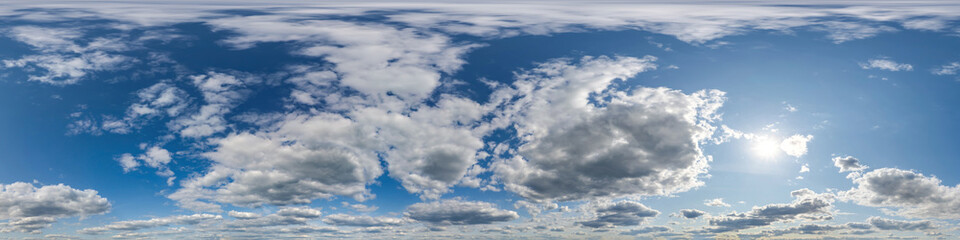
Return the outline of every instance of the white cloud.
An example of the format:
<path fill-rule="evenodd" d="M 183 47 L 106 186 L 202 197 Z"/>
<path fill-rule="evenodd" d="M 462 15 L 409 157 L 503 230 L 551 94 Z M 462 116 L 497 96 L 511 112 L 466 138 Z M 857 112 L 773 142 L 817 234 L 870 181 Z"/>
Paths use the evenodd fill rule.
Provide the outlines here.
<path fill-rule="evenodd" d="M 780 149 L 790 156 L 801 157 L 806 154 L 808 150 L 807 147 L 808 142 L 813 139 L 813 135 L 794 135 L 783 140 L 780 145 Z"/>
<path fill-rule="evenodd" d="M 18 59 L 2 60 L 3 67 L 10 68 L 19 68 L 28 73 L 29 81 L 36 81 L 56 85 L 68 85 L 77 83 L 84 78 L 91 72 L 120 70 L 128 68 L 138 60 L 133 58 L 117 54 L 115 52 L 130 50 L 124 42 L 116 39 L 96 38 L 84 45 L 76 44 L 84 34 L 76 29 L 47 28 L 30 26 L 18 26 L 10 29 L 5 33 L 14 39 L 27 44 L 40 53 L 29 55 L 24 55 Z"/>
<path fill-rule="evenodd" d="M 716 199 L 712 199 L 704 200 L 704 205 L 708 206 L 717 207 L 730 207 L 731 205 L 724 202 L 723 199 L 724 198 L 714 198 Z"/>
<path fill-rule="evenodd" d="M 570 200 L 631 194 L 660 195 L 684 191 L 702 184 L 697 178 L 706 171 L 707 159 L 701 152 L 699 144 L 711 136 L 714 128 L 710 123 L 723 100 L 723 93 L 719 91 L 700 91 L 689 95 L 666 88 L 635 88 L 629 92 L 609 88 L 614 80 L 629 78 L 640 72 L 654 68 L 653 57 L 638 58 L 624 57 L 585 57 L 577 63 L 562 59 L 545 63 L 534 69 L 520 73 L 512 88 L 504 88 L 493 94 L 505 110 L 498 121 L 507 120 L 514 123 L 517 135 L 523 142 L 518 148 L 518 156 L 494 163 L 493 168 L 507 189 L 527 198 L 540 199 Z M 590 94 L 598 94 L 604 97 L 592 98 Z"/>
<path fill-rule="evenodd" d="M 871 59 L 866 63 L 860 63 L 861 68 L 866 69 L 877 69 L 891 71 L 913 71 L 913 66 L 909 64 L 902 63 L 898 63 L 892 60 L 883 58 L 881 59 Z"/>
<path fill-rule="evenodd" d="M 207 74 L 195 75 L 190 77 L 195 87 L 202 92 L 205 105 L 200 106 L 199 111 L 191 115 L 182 117 L 168 124 L 173 130 L 178 131 L 181 136 L 192 138 L 198 138 L 210 136 L 217 133 L 225 131 L 229 126 L 224 116 L 243 99 L 245 95 L 241 88 L 245 86 L 245 82 L 235 76 L 216 72 L 208 72 Z"/>
<path fill-rule="evenodd" d="M 808 166 L 808 164 L 804 164 L 803 166 L 802 164 L 800 171 L 799 169 L 799 173 L 809 172 L 810 170 Z"/>
<path fill-rule="evenodd" d="M 929 177 L 911 170 L 904 170 L 892 168 L 880 168 L 853 179 L 856 187 L 838 194 L 842 199 L 866 206 L 896 208 L 892 213 L 898 215 L 908 217 L 921 218 L 960 219 L 960 186 L 953 187 L 941 185 L 941 180 L 933 176 Z"/>
<path fill-rule="evenodd" d="M 406 209 L 405 216 L 411 219 L 424 223 L 442 225 L 463 225 L 486 224 L 513 220 L 519 217 L 517 213 L 512 211 L 499 209 L 491 203 L 474 201 L 450 200 L 441 200 L 439 201 L 413 204 Z"/>
<path fill-rule="evenodd" d="M 960 71 L 960 62 L 952 62 L 950 63 L 942 66 L 938 68 L 933 70 L 932 73 L 938 75 L 956 75 L 958 71 L 959 69 Z"/>
<path fill-rule="evenodd" d="M 21 182 L 16 182 L 8 185 L 0 184 L 0 220 L 9 220 L 4 224 L 0 225 L 0 232 L 9 232 L 13 231 L 22 232 L 39 233 L 41 229 L 48 227 L 59 218 L 94 215 L 107 213 L 110 209 L 111 205 L 108 200 L 98 195 L 97 191 L 89 189 L 79 190 L 62 184 L 42 186 L 38 188 L 32 184 Z"/>

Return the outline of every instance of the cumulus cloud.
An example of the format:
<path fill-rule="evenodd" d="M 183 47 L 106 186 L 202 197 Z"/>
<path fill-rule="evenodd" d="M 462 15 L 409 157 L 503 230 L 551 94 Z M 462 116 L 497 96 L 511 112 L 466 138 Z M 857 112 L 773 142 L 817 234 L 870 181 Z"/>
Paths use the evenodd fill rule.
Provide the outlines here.
<path fill-rule="evenodd" d="M 792 203 L 784 204 L 773 204 L 757 207 L 753 207 L 751 211 L 743 213 L 734 212 L 726 215 L 713 217 L 709 218 L 709 224 L 716 227 L 705 229 L 711 232 L 723 232 L 734 231 L 770 225 L 776 222 L 795 220 L 827 220 L 832 218 L 831 206 L 835 199 L 835 195 L 824 193 L 818 194 L 808 189 L 800 189 L 790 193 L 795 199 Z"/>
<path fill-rule="evenodd" d="M 704 200 L 704 205 L 708 206 L 717 207 L 730 207 L 731 205 L 724 202 L 723 199 L 724 198 L 714 198 L 716 199 L 712 199 Z"/>
<path fill-rule="evenodd" d="M 645 219 L 657 216 L 660 212 L 637 202 L 627 201 L 615 202 L 617 203 L 599 205 L 594 211 L 597 216 L 595 220 L 580 222 L 578 223 L 586 227 L 596 228 L 620 226 L 635 226 L 641 224 Z"/>
<path fill-rule="evenodd" d="M 575 63 L 563 58 L 540 64 L 537 68 L 519 73 L 513 87 L 501 89 L 493 95 L 505 110 L 500 117 L 514 123 L 518 138 L 523 141 L 518 147 L 518 155 L 495 163 L 492 167 L 507 189 L 530 199 L 570 200 L 631 194 L 660 195 L 684 191 L 700 185 L 699 176 L 707 171 L 707 157 L 702 154 L 699 144 L 711 135 L 714 128 L 709 123 L 717 118 L 714 114 L 723 101 L 723 92 L 712 90 L 688 94 L 665 88 L 636 88 L 631 91 L 622 91 L 610 88 L 614 80 L 631 78 L 638 73 L 655 68 L 654 57 L 643 58 L 621 57 L 585 57 Z M 590 94 L 598 94 L 604 97 L 593 98 Z"/>
<path fill-rule="evenodd" d="M 947 186 L 941 185 L 941 180 L 932 176 L 928 176 L 909 170 L 904 170 L 892 168 L 882 168 L 868 172 L 853 180 L 855 187 L 847 191 L 840 192 L 839 196 L 843 199 L 865 206 L 898 208 L 893 213 L 901 216 L 917 218 L 929 218 L 956 219 L 960 218 L 960 186 Z"/>
<path fill-rule="evenodd" d="M 864 63 L 860 63 L 861 68 L 866 69 L 875 69 L 891 71 L 913 71 L 913 66 L 909 64 L 899 63 L 889 59 L 871 59 Z"/>
<path fill-rule="evenodd" d="M 335 214 L 327 216 L 323 220 L 323 222 L 331 225 L 342 226 L 367 227 L 388 226 L 398 226 L 406 223 L 407 221 L 400 218 L 382 217 L 360 216 L 355 216 L 343 214 Z"/>
<path fill-rule="evenodd" d="M 167 197 L 178 201 L 182 207 L 198 210 L 217 211 L 219 206 L 209 201 L 245 206 L 258 206 L 264 204 L 284 205 L 309 203 L 314 199 L 340 195 L 362 200 L 370 196 L 366 186 L 383 173 L 377 155 L 372 149 L 379 149 L 374 128 L 360 125 L 342 116 L 334 114 L 320 114 L 313 116 L 295 115 L 289 116 L 273 130 L 254 133 L 235 133 L 216 141 L 216 149 L 203 155 L 215 163 L 206 174 L 189 179 L 182 183 L 183 187 Z"/>
<path fill-rule="evenodd" d="M 793 135 L 783 140 L 780 145 L 780 149 L 790 156 L 801 157 L 806 154 L 808 150 L 807 147 L 808 142 L 813 139 L 813 135 Z"/>
<path fill-rule="evenodd" d="M 842 157 L 834 157 L 832 160 L 837 168 L 839 168 L 839 172 L 855 172 L 862 171 L 868 168 L 868 166 L 864 165 L 856 158 L 852 156 L 844 156 Z"/>
<path fill-rule="evenodd" d="M 515 220 L 520 217 L 517 213 L 512 211 L 499 209 L 491 203 L 473 201 L 451 200 L 441 200 L 432 202 L 414 204 L 408 207 L 404 215 L 409 218 L 420 222 L 441 225 L 463 225 L 486 224 Z"/>
<path fill-rule="evenodd" d="M 192 215 L 183 215 L 149 219 L 150 220 L 136 220 L 115 222 L 104 226 L 87 228 L 79 230 L 80 233 L 95 235 L 102 234 L 108 231 L 136 231 L 144 229 L 175 225 L 195 225 L 210 221 L 219 220 L 223 219 L 220 215 L 207 214 L 196 214 Z"/>
<path fill-rule="evenodd" d="M 706 214 L 706 212 L 700 210 L 694 209 L 683 209 L 679 211 L 680 215 L 678 216 L 681 216 L 685 218 L 692 219 L 700 217 Z"/>
<path fill-rule="evenodd" d="M 72 188 L 63 184 L 42 186 L 38 188 L 32 184 L 21 182 L 17 182 L 10 184 L 0 184 L 0 220 L 7 220 L 6 224 L 0 225 L 0 232 L 21 232 L 38 233 L 44 228 L 48 227 L 59 218 L 104 214 L 110 210 L 111 206 L 108 200 L 98 195 L 97 191 L 90 189 L 81 190 Z"/>

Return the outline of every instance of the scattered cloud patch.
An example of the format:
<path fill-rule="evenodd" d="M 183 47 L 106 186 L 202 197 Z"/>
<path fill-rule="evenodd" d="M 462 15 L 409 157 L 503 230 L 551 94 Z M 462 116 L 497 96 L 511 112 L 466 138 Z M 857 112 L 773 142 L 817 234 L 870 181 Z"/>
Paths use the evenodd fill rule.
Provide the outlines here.
<path fill-rule="evenodd" d="M 878 59 L 871 59 L 864 63 L 860 63 L 861 69 L 876 69 L 890 71 L 913 71 L 913 66 L 909 64 L 901 63 L 896 62 L 892 60 L 884 58 Z"/>

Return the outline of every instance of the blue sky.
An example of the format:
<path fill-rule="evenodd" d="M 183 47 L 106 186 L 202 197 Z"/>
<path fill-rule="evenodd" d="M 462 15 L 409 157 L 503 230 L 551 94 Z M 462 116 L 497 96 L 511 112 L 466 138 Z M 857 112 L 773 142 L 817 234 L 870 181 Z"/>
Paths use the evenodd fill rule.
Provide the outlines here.
<path fill-rule="evenodd" d="M 960 65 L 960 6 L 949 2 L 819 5 L 815 2 L 787 5 L 747 2 L 733 4 L 626 2 L 589 3 L 409 2 L 334 3 L 258 2 L 81 3 L 79 2 L 6 3 L 0 7 L 0 174 L 0 238 L 191 238 L 457 238 L 870 239 L 894 237 L 949 239 L 958 236 L 960 188 L 954 154 Z"/>

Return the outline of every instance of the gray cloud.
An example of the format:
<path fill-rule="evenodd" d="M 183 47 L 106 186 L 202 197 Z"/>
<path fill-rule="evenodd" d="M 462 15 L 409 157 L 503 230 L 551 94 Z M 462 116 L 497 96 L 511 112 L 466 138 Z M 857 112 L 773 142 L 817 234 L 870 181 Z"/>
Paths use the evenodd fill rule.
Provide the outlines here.
<path fill-rule="evenodd" d="M 860 171 L 864 170 L 869 167 L 865 165 L 862 165 L 858 159 L 851 156 L 846 156 L 842 157 L 836 157 L 832 159 L 834 166 L 840 168 L 839 172 L 847 172 Z"/>
<path fill-rule="evenodd" d="M 713 232 L 723 232 L 734 231 L 751 228 L 770 225 L 776 222 L 800 219 L 813 220 L 825 220 L 833 218 L 830 210 L 835 197 L 831 194 L 818 194 L 808 189 L 802 189 L 791 192 L 791 194 L 795 199 L 792 203 L 784 204 L 771 204 L 759 207 L 754 207 L 751 211 L 743 213 L 733 213 L 723 216 L 712 217 L 709 219 L 710 224 L 717 227 L 706 230 Z"/>
<path fill-rule="evenodd" d="M 670 231 L 670 228 L 665 227 L 661 226 L 649 226 L 622 232 L 619 234 L 624 235 L 635 235 L 652 233 L 665 232 Z"/>
<path fill-rule="evenodd" d="M 906 221 L 887 219 L 882 218 L 878 217 L 872 217 L 866 220 L 868 223 L 879 229 L 884 230 L 909 231 L 926 230 L 936 229 L 935 224 L 931 221 L 927 220 L 917 221 Z"/>
<path fill-rule="evenodd" d="M 257 228 L 278 226 L 295 225 L 306 225 L 308 220 L 320 218 L 322 212 L 318 209 L 314 209 L 309 207 L 284 207 L 272 214 L 261 217 L 244 218 L 234 221 L 226 223 L 226 227 L 236 229 L 240 229 Z"/>
<path fill-rule="evenodd" d="M 638 73 L 655 68 L 653 57 L 638 58 L 626 57 L 585 57 L 577 62 L 561 59 L 542 64 L 534 69 L 520 73 L 512 88 L 501 89 L 493 95 L 505 109 L 500 118 L 516 123 L 517 137 L 523 140 L 516 157 L 496 162 L 493 168 L 508 189 L 530 199 L 570 200 L 631 194 L 660 195 L 684 191 L 702 184 L 697 177 L 706 172 L 707 161 L 698 144 L 712 135 L 712 127 L 708 124 L 715 119 L 714 114 L 723 101 L 723 93 L 719 91 L 701 91 L 688 95 L 676 90 L 661 88 L 636 88 L 628 92 L 609 88 L 614 80 L 630 78 Z M 591 98 L 592 93 L 611 98 L 605 100 L 601 97 Z"/>
<path fill-rule="evenodd" d="M 136 220 L 115 222 L 104 226 L 98 227 L 85 228 L 78 231 L 78 232 L 91 235 L 102 234 L 108 231 L 136 231 L 144 229 L 174 225 L 196 225 L 207 221 L 220 220 L 223 218 L 219 215 L 205 214 L 195 214 L 193 215 L 188 215 L 172 216 L 159 218 L 155 218 L 147 220 Z"/>
<path fill-rule="evenodd" d="M 636 226 L 643 222 L 645 219 L 657 216 L 660 212 L 650 208 L 640 203 L 629 201 L 623 201 L 603 206 L 601 206 L 594 210 L 597 215 L 597 219 L 578 223 L 586 227 L 597 228 L 619 226 Z"/>
<path fill-rule="evenodd" d="M 334 214 L 324 218 L 323 222 L 331 225 L 342 226 L 368 227 L 383 226 L 398 226 L 406 223 L 406 220 L 400 218 L 382 217 L 360 216 L 355 216 L 343 214 Z"/>
<path fill-rule="evenodd" d="M 491 203 L 455 200 L 441 200 L 439 201 L 413 204 L 406 209 L 405 216 L 414 220 L 426 223 L 444 225 L 461 225 L 488 224 L 496 222 L 510 221 L 519 218 L 518 214 L 512 211 L 499 209 Z"/>
<path fill-rule="evenodd" d="M 935 177 L 929 177 L 911 170 L 904 170 L 892 168 L 882 168 L 868 172 L 853 180 L 856 187 L 838 194 L 841 198 L 864 206 L 900 208 L 894 214 L 908 217 L 954 219 L 960 218 L 960 188 L 941 185 L 941 180 Z"/>
<path fill-rule="evenodd" d="M 8 185 L 0 184 L 0 220 L 9 220 L 5 225 L 0 225 L 0 231 L 5 232 L 13 231 L 39 233 L 40 229 L 47 227 L 59 218 L 94 215 L 107 213 L 111 209 L 111 205 L 108 200 L 98 195 L 97 191 L 91 189 L 79 190 L 62 184 L 42 186 L 38 188 L 32 184 L 21 182 L 16 182 Z"/>
<path fill-rule="evenodd" d="M 706 214 L 706 212 L 700 210 L 694 209 L 683 209 L 681 210 L 680 211 L 680 216 L 681 216 L 685 218 L 691 219 L 700 217 Z"/>

